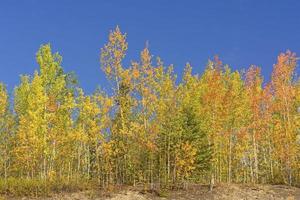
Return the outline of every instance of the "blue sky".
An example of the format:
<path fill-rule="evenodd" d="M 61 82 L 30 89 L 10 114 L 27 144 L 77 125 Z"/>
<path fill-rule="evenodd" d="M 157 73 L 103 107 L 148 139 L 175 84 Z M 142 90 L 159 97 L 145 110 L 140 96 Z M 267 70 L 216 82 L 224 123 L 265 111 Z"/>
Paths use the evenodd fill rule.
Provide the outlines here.
<path fill-rule="evenodd" d="M 110 87 L 100 69 L 99 60 L 100 49 L 106 41 L 110 30 L 119 25 L 122 31 L 128 34 L 129 49 L 127 54 L 126 63 L 137 59 L 147 40 L 151 51 L 154 56 L 160 56 L 166 64 L 174 64 L 175 72 L 181 76 L 185 63 L 190 62 L 194 68 L 194 73 L 201 73 L 204 69 L 208 59 L 218 54 L 222 60 L 234 69 L 246 68 L 252 64 L 261 66 L 264 77 L 268 81 L 274 63 L 278 54 L 288 49 L 300 54 L 300 1 L 294 0 L 206 0 L 174 1 L 160 0 L 145 1 L 137 0 L 106 0 L 91 0 L 87 1 L 79 0 L 55 0 L 49 1 L 27 0 L 0 0 L 0 80 L 6 84 L 10 91 L 19 83 L 19 74 L 32 74 L 38 67 L 35 61 L 35 55 L 41 44 L 50 42 L 54 51 L 58 51 L 63 57 L 63 66 L 66 72 L 73 71 L 77 74 L 81 86 L 89 93 L 93 92 L 98 84 L 105 88 Z"/>

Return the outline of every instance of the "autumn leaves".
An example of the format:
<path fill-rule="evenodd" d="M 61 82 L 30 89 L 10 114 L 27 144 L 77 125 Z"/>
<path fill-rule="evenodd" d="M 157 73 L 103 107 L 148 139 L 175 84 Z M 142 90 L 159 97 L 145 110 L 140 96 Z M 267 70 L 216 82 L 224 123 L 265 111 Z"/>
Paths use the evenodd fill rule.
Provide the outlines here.
<path fill-rule="evenodd" d="M 10 177 L 45 180 L 76 180 L 95 181 L 103 187 L 119 184 L 134 184 L 141 183 L 150 188 L 158 186 L 162 188 L 180 187 L 188 181 L 199 182 L 246 182 L 299 184 L 300 162 L 300 144 L 296 142 L 299 135 L 299 115 L 297 111 L 300 101 L 300 88 L 295 72 L 297 61 L 296 56 L 290 52 L 279 55 L 277 63 L 274 67 L 270 83 L 264 83 L 259 67 L 250 66 L 246 73 L 231 70 L 229 66 L 222 64 L 218 57 L 208 63 L 203 75 L 193 75 L 191 66 L 187 63 L 181 83 L 176 84 L 176 77 L 171 66 L 166 67 L 159 57 L 155 62 L 147 47 L 141 52 L 139 61 L 134 61 L 126 68 L 122 63 L 128 47 L 125 36 L 118 27 L 109 34 L 108 43 L 101 49 L 100 60 L 102 69 L 112 84 L 113 96 L 99 90 L 91 95 L 86 95 L 62 68 L 60 55 L 51 53 L 50 45 L 43 45 L 37 53 L 37 59 L 40 69 L 31 76 L 22 76 L 20 85 L 15 88 L 14 104 L 10 107 L 7 92 L 3 84 L 0 85 L 0 175 L 4 180 Z"/>

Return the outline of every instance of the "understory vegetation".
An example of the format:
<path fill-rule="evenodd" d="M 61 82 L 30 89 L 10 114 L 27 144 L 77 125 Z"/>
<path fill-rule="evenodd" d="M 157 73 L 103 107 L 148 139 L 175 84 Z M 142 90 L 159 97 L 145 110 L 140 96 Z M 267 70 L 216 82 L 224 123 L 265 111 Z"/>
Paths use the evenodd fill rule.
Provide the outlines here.
<path fill-rule="evenodd" d="M 127 49 L 126 35 L 118 27 L 110 33 L 108 41 L 101 50 L 100 57 L 101 68 L 111 85 L 112 95 L 99 89 L 89 96 L 83 92 L 73 74 L 64 72 L 62 66 L 62 57 L 57 53 L 53 53 L 49 44 L 42 45 L 35 56 L 39 67 L 32 75 L 22 75 L 20 83 L 14 90 L 13 97 L 9 97 L 5 84 L 0 84 L 0 192 L 5 194 L 38 196 L 52 192 L 82 190 L 94 187 L 109 188 L 118 185 L 141 185 L 148 189 L 167 190 L 173 188 L 184 188 L 189 183 L 215 184 L 220 183 L 271 183 L 294 185 L 300 185 L 300 82 L 296 75 L 297 59 L 295 54 L 289 51 L 280 54 L 275 65 L 269 82 L 264 82 L 259 67 L 252 65 L 245 72 L 233 71 L 216 56 L 208 62 L 203 74 L 193 74 L 191 65 L 186 63 L 182 80 L 178 80 L 172 66 L 165 66 L 160 57 L 154 58 L 147 47 L 140 52 L 140 60 L 131 62 L 129 66 L 124 66 L 123 62 Z"/>

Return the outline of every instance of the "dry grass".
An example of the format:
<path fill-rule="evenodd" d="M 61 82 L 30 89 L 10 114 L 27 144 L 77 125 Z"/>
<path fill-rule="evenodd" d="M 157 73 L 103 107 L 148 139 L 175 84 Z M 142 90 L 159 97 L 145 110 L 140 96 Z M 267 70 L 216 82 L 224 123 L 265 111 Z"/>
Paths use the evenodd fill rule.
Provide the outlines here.
<path fill-rule="evenodd" d="M 96 190 L 90 190 L 75 192 L 70 192 L 56 193 L 49 197 L 41 197 L 37 198 L 29 197 L 8 197 L 2 198 L 10 200 L 14 199 L 19 200 L 58 200 L 62 199 L 67 200 L 137 200 L 164 200 L 168 199 L 177 200 L 196 200 L 200 199 L 211 200 L 252 200 L 256 199 L 267 200 L 300 200 L 300 189 L 295 187 L 291 187 L 280 185 L 257 185 L 223 184 L 221 185 L 217 185 L 212 192 L 208 192 L 208 186 L 202 185 L 190 185 L 187 190 L 178 190 L 168 191 L 165 197 L 159 196 L 159 192 L 147 192 L 131 187 L 119 187 L 115 188 L 110 191 Z"/>

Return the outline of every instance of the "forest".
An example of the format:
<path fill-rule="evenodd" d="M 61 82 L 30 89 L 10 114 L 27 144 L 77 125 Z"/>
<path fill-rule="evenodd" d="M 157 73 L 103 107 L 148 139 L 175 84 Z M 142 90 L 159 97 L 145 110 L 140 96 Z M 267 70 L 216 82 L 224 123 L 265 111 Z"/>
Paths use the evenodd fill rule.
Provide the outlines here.
<path fill-rule="evenodd" d="M 158 188 L 163 189 L 184 188 L 190 183 L 200 183 L 212 186 L 219 183 L 247 183 L 300 185 L 300 83 L 296 73 L 297 61 L 296 53 L 289 51 L 279 54 L 269 82 L 263 80 L 260 67 L 253 65 L 243 71 L 234 71 L 216 56 L 208 62 L 203 74 L 193 74 L 191 65 L 186 63 L 182 80 L 178 80 L 172 65 L 166 67 L 161 58 L 152 56 L 147 46 L 141 51 L 139 60 L 124 66 L 124 60 L 128 46 L 125 35 L 117 26 L 109 35 L 107 42 L 99 51 L 99 67 L 106 76 L 110 84 L 112 95 L 98 88 L 92 95 L 87 95 L 79 85 L 74 74 L 65 72 L 62 66 L 62 57 L 57 53 L 52 52 L 50 44 L 42 45 L 36 54 L 36 58 L 39 68 L 30 75 L 21 75 L 20 82 L 10 96 L 4 83 L 0 83 L 0 193 L 45 193 L 49 191 L 90 187 L 108 188 L 120 185 L 142 186 L 149 189 Z"/>

